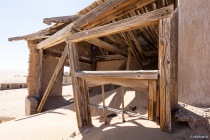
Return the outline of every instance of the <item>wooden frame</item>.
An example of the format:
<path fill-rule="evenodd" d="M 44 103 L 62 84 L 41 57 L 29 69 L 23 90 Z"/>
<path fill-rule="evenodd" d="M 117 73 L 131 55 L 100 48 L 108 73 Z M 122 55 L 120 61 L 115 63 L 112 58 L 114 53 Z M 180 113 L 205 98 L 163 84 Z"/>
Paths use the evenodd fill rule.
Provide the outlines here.
<path fill-rule="evenodd" d="M 75 109 L 77 117 L 78 126 L 81 127 L 92 124 L 91 119 L 89 104 L 88 93 L 87 87 L 90 87 L 92 83 L 92 85 L 103 85 L 109 83 L 113 83 L 118 85 L 131 87 L 135 88 L 139 86 L 146 87 L 146 90 L 149 89 L 149 102 L 148 106 L 149 110 L 149 120 L 156 120 L 158 124 L 160 121 L 160 127 L 162 131 L 170 132 L 172 131 L 171 120 L 171 84 L 173 83 L 171 77 L 171 63 L 173 63 L 171 59 L 170 40 L 170 22 L 173 10 L 173 5 L 171 6 L 165 7 L 139 16 L 135 16 L 124 20 L 88 30 L 79 32 L 72 35 L 68 37 L 67 46 L 64 51 L 58 65 L 47 89 L 37 110 L 39 112 L 40 112 L 49 94 L 55 79 L 56 79 L 57 72 L 60 68 L 68 53 L 71 70 L 71 75 L 74 95 L 75 105 Z M 93 39 L 95 38 L 113 34 L 119 32 L 127 31 L 141 27 L 155 24 L 159 24 L 159 88 L 159 92 L 157 92 L 157 73 L 153 75 L 146 73 L 141 73 L 141 71 L 135 72 L 125 71 L 127 72 L 104 72 L 100 71 L 90 72 L 85 71 L 81 72 L 79 68 L 78 54 L 76 45 L 75 41 L 76 42 Z M 105 102 L 102 109 L 105 110 Z M 69 26 L 74 26 L 70 24 Z M 99 83 L 94 83 L 96 81 Z M 122 110 L 122 115 L 124 112 Z M 123 94 L 123 87 L 122 92 Z"/>
<path fill-rule="evenodd" d="M 104 116 L 105 117 L 105 109 L 110 108 L 105 106 L 104 91 L 104 84 L 112 84 L 121 85 L 121 95 L 122 107 L 122 111 L 116 110 L 117 109 L 113 109 L 110 111 L 118 112 L 122 113 L 122 122 L 125 122 L 124 115 L 125 111 L 124 110 L 124 92 L 125 94 L 124 86 L 127 87 L 131 87 L 130 84 L 125 84 L 123 80 L 135 80 L 138 84 L 138 81 L 144 81 L 146 84 L 146 89 L 148 92 L 148 116 L 149 120 L 156 120 L 157 116 L 159 116 L 159 114 L 156 114 L 156 110 L 159 108 L 156 108 L 157 94 L 157 88 L 156 81 L 158 78 L 158 71 L 81 71 L 79 72 L 75 72 L 74 76 L 83 80 L 81 81 L 86 81 L 88 87 L 88 82 L 93 81 L 101 81 L 100 83 L 102 86 L 103 108 L 102 106 Z M 89 99 L 85 100 L 87 101 L 83 100 L 84 103 L 82 104 L 88 104 L 85 102 L 89 102 Z M 99 106 L 91 104 L 91 105 L 101 108 Z M 104 118 L 105 124 L 107 123 L 105 118 Z M 131 81 L 129 81 L 129 82 L 133 84 Z M 85 93 L 88 94 L 88 92 Z M 138 116 L 136 115 L 135 115 L 133 116 Z"/>

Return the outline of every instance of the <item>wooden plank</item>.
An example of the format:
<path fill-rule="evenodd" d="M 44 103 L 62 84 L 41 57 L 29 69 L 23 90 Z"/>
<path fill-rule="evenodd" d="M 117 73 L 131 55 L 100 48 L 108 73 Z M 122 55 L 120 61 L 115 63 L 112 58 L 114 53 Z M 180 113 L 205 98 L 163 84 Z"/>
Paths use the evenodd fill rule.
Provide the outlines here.
<path fill-rule="evenodd" d="M 107 124 L 106 115 L 105 104 L 105 100 L 104 89 L 104 85 L 101 85 L 102 89 L 102 93 L 103 105 L 103 112 L 104 120 L 105 124 Z"/>
<path fill-rule="evenodd" d="M 41 48 L 45 49 L 51 47 L 60 43 L 64 42 L 66 37 L 70 36 L 72 33 L 71 34 L 72 27 L 75 25 L 72 23 L 66 26 L 62 29 L 59 31 L 55 33 L 50 37 L 43 41 L 37 44 L 37 49 L 41 49 Z"/>
<path fill-rule="evenodd" d="M 102 55 L 100 56 L 96 56 L 96 61 L 99 61 L 97 62 L 101 61 L 105 61 L 116 60 L 120 60 L 125 59 L 127 58 L 121 55 Z"/>
<path fill-rule="evenodd" d="M 76 45 L 77 44 L 69 42 L 71 43 L 67 43 L 68 49 L 68 53 L 70 65 L 71 71 L 71 77 L 73 89 L 74 99 L 75 106 L 75 110 L 77 118 L 78 127 L 81 128 L 88 125 L 91 125 L 91 119 L 90 110 L 87 104 L 88 104 L 89 100 L 88 94 L 88 90 L 86 84 L 87 83 L 83 81 L 83 79 L 78 78 L 75 76 L 75 72 L 80 70 L 79 65 L 79 59 Z"/>
<path fill-rule="evenodd" d="M 149 81 L 149 87 L 148 102 L 148 114 L 149 120 L 155 120 L 156 116 L 155 114 L 156 114 L 155 110 L 157 109 L 155 109 L 156 105 L 156 92 L 157 90 L 156 85 L 157 87 L 156 82 L 155 80 L 151 80 L 153 81 Z"/>
<path fill-rule="evenodd" d="M 95 38 L 101 37 L 117 33 L 132 30 L 143 27 L 153 25 L 158 23 L 159 19 L 169 16 L 171 16 L 173 11 L 173 5 L 169 6 L 156 10 L 140 15 L 132 17 L 122 20 L 112 23 L 99 27 L 98 27 L 80 32 L 75 34 L 72 34 L 68 39 L 73 42 L 78 42 L 90 39 Z"/>
<path fill-rule="evenodd" d="M 64 64 L 67 57 L 67 51 L 68 53 L 67 49 L 69 48 L 65 47 L 64 51 L 56 67 L 55 72 L 54 72 L 50 81 L 45 92 L 39 105 L 37 109 L 38 114 L 39 113 L 41 112 L 48 97 L 57 78 L 62 69 Z"/>
<path fill-rule="evenodd" d="M 142 70 L 138 71 L 83 71 L 75 72 L 75 76 L 77 77 L 84 78 L 110 78 L 127 79 L 141 79 L 146 80 L 144 79 L 151 80 L 149 79 L 155 80 L 153 79 L 158 79 L 158 70 L 152 70 L 148 71 L 150 70 L 143 71 L 145 70 Z"/>
<path fill-rule="evenodd" d="M 35 40 L 40 39 L 47 38 L 52 34 L 54 34 L 57 30 L 61 29 L 64 25 L 65 24 L 57 24 L 53 25 L 53 26 L 39 31 L 35 33 L 30 34 L 22 36 L 14 37 L 8 39 L 8 41 L 12 41 L 25 40 Z"/>
<path fill-rule="evenodd" d="M 124 8 L 134 3 L 139 0 L 107 0 L 99 6 L 89 12 L 82 17 L 78 19 L 75 23 L 76 28 L 77 27 L 80 27 L 81 29 L 87 27 L 87 26 L 92 24 L 98 21 L 99 21 L 105 17 L 106 17 L 114 13 L 119 10 Z"/>
<path fill-rule="evenodd" d="M 85 41 L 99 47 L 115 53 L 117 54 L 126 55 L 127 55 L 127 52 L 121 49 L 117 48 L 117 47 L 110 44 L 100 39 L 94 38 L 96 39 L 87 40 Z"/>
<path fill-rule="evenodd" d="M 121 95 L 122 109 L 122 120 L 123 124 L 125 122 L 124 111 L 125 113 L 124 104 L 124 98 L 125 90 L 123 86 L 121 86 Z"/>
<path fill-rule="evenodd" d="M 143 80 L 127 79 L 111 78 L 86 78 L 88 88 L 89 87 L 91 87 L 108 84 L 120 85 L 125 87 L 129 87 L 137 90 L 141 92 L 147 92 L 148 90 L 148 80 Z"/>
<path fill-rule="evenodd" d="M 99 21 L 90 25 L 88 25 L 88 27 L 89 29 L 94 27 L 96 26 L 100 26 L 107 23 L 108 22 L 114 20 L 114 19 L 122 17 L 138 9 L 143 7 L 144 6 L 148 5 L 148 4 L 153 2 L 156 0 L 138 0 L 140 1 L 135 1 L 137 2 L 133 3 L 130 5 L 124 8 L 122 8 L 114 13 L 110 15 L 105 17 Z"/>
<path fill-rule="evenodd" d="M 134 42 L 134 43 L 136 47 L 139 52 L 142 59 L 145 60 L 145 57 L 143 49 L 141 46 L 141 45 L 137 39 L 137 36 L 132 32 L 134 31 L 128 31 L 128 33 Z"/>
<path fill-rule="evenodd" d="M 84 117 L 83 122 L 84 127 L 86 124 L 86 126 L 88 125 L 92 125 L 91 113 L 89 103 L 89 90 L 86 84 L 86 81 L 81 79 L 77 79 L 81 82 L 80 84 L 80 88 L 81 92 L 80 90 L 82 96 L 81 97 L 83 98 L 81 98 L 83 102 L 82 104 L 84 109 L 83 114 L 83 119 Z"/>
<path fill-rule="evenodd" d="M 78 56 L 77 49 L 74 43 L 71 43 L 67 42 L 68 50 L 68 56 L 70 64 L 71 72 L 71 76 L 73 91 L 74 98 L 75 110 L 77 118 L 77 121 L 78 127 L 82 128 L 81 127 L 83 126 L 82 117 L 81 104 L 83 103 L 78 99 L 81 95 L 79 94 L 81 94 L 78 90 L 79 86 L 78 88 L 78 80 L 75 76 L 75 72 L 78 70 L 79 70 Z"/>
<path fill-rule="evenodd" d="M 159 25 L 160 23 L 159 30 L 159 34 L 160 32 L 159 38 L 160 36 L 159 45 L 159 51 L 160 55 L 159 58 L 160 80 L 160 126 L 161 130 L 167 132 L 171 133 L 172 132 L 171 119 L 171 56 L 170 47 L 171 49 L 170 42 L 170 18 L 165 18 L 161 20 L 160 19 Z"/>
<path fill-rule="evenodd" d="M 140 64 L 142 64 L 141 60 L 139 56 L 135 50 L 135 49 L 132 43 L 129 38 L 126 34 L 127 33 L 122 33 L 122 35 L 130 49 L 134 57 L 135 57 L 139 60 Z"/>
<path fill-rule="evenodd" d="M 43 23 L 48 24 L 46 25 L 51 25 L 53 23 L 71 23 L 76 20 L 81 16 L 78 15 L 72 15 L 68 16 L 64 16 L 58 17 L 45 18 L 43 19 Z"/>
<path fill-rule="evenodd" d="M 52 46 L 60 43 L 65 41 L 65 38 L 71 35 L 71 31 L 73 26 L 81 29 L 81 27 L 94 21 L 94 22 L 98 21 L 106 16 L 107 16 L 118 10 L 123 8 L 136 1 L 138 0 L 108 0 L 90 12 L 89 12 L 80 18 L 76 21 L 68 25 L 45 40 L 39 43 L 37 46 L 38 49 L 44 48 L 48 48 Z"/>
<path fill-rule="evenodd" d="M 115 53 L 123 55 L 126 55 L 126 52 L 124 50 L 120 49 L 117 47 L 104 41 L 100 39 L 94 38 L 96 39 L 87 40 L 85 41 L 96 46 L 100 47 L 100 50 L 102 48 Z M 76 33 L 81 31 L 83 31 L 78 28 L 73 27 L 73 31 L 71 32 Z"/>

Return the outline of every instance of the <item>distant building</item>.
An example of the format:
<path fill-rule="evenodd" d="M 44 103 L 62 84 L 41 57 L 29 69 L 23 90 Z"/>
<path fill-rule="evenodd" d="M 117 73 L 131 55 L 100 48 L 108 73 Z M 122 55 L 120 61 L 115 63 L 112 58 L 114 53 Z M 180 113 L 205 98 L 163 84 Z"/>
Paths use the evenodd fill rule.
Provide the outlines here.
<path fill-rule="evenodd" d="M 66 72 L 63 74 L 63 85 L 65 86 L 66 85 L 70 85 L 71 84 L 71 80 L 70 73 Z"/>
<path fill-rule="evenodd" d="M 1 78 L 0 81 L 0 90 L 5 90 L 14 89 L 27 88 L 26 79 L 26 77 L 14 77 L 10 78 L 10 77 L 8 78 Z"/>

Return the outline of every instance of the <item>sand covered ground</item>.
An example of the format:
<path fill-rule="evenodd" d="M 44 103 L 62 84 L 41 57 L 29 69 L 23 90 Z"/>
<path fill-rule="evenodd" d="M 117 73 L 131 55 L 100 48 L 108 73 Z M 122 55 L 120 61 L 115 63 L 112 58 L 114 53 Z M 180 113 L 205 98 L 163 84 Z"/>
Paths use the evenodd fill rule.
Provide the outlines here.
<path fill-rule="evenodd" d="M 120 139 L 125 140 L 136 140 L 140 139 L 151 140 L 155 139 L 160 140 L 170 139 L 173 140 L 179 140 L 190 139 L 191 136 L 196 135 L 201 135 L 210 137 L 210 131 L 204 126 L 198 126 L 195 130 L 191 130 L 186 123 L 181 123 L 177 124 L 173 123 L 173 133 L 171 134 L 165 133 L 160 131 L 159 126 L 154 122 L 139 118 L 126 116 L 126 122 L 122 124 L 121 114 L 116 114 L 116 116 L 112 118 L 107 118 L 108 124 L 104 126 L 102 111 L 93 107 L 91 107 L 93 126 L 85 128 L 81 130 L 77 129 L 76 115 L 74 111 L 74 105 L 69 99 L 69 105 L 63 107 L 27 117 L 23 117 L 24 113 L 24 99 L 26 95 L 27 89 L 19 89 L 21 90 L 6 91 L 0 92 L 0 99 L 1 115 L 4 109 L 4 114 L 6 114 L 17 117 L 18 119 L 6 122 L 0 124 L 0 140 L 45 140 L 68 140 L 73 139 L 96 140 L 116 140 Z M 137 113 L 147 117 L 147 94 L 137 92 L 127 89 L 125 96 L 125 102 L 126 110 L 131 111 L 129 106 L 136 106 L 137 109 L 132 112 Z M 112 107 L 120 109 L 121 105 L 119 90 L 120 89 L 116 89 L 105 93 L 106 99 L 106 105 Z M 95 96 L 91 95 L 90 100 L 91 104 L 102 104 L 102 98 L 100 94 L 95 93 Z M 72 94 L 71 87 L 68 86 L 63 88 L 67 95 Z M 107 115 L 114 113 L 112 112 L 107 112 Z M 3 105 L 5 108 L 3 109 Z"/>

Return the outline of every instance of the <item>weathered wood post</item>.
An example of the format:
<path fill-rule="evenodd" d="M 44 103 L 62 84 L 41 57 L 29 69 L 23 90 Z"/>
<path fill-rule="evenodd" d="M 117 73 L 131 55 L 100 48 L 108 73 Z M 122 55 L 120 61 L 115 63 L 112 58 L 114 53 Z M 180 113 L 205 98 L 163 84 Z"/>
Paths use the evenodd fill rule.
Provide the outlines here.
<path fill-rule="evenodd" d="M 75 110 L 77 118 L 78 127 L 81 128 L 88 125 L 92 125 L 90 110 L 89 105 L 89 101 L 88 90 L 86 84 L 86 82 L 80 78 L 76 77 L 75 72 L 80 71 L 79 64 L 78 54 L 76 44 L 77 43 L 67 42 L 68 50 L 69 61 L 70 63 L 71 75 L 73 90 L 74 98 Z"/>
<path fill-rule="evenodd" d="M 171 133 L 172 129 L 171 122 L 171 80 L 171 67 L 172 69 L 171 62 L 171 54 L 170 35 L 170 25 L 171 19 L 169 18 L 164 18 L 159 21 L 159 59 L 160 83 L 160 126 L 161 130 L 167 132 Z"/>

